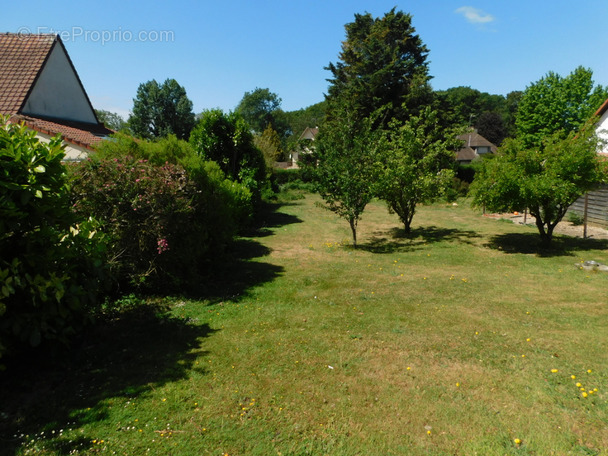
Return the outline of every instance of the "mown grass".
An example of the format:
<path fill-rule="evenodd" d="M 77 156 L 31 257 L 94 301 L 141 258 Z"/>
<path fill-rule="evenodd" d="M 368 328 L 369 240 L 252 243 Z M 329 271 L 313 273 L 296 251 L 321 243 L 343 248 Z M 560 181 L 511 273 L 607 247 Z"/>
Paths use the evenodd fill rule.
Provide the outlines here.
<path fill-rule="evenodd" d="M 303 455 L 591 455 L 608 454 L 608 317 L 608 274 L 586 272 L 578 267 L 584 259 L 608 263 L 607 242 L 558 237 L 552 250 L 539 250 L 536 230 L 484 218 L 464 204 L 421 207 L 415 217 L 412 236 L 404 237 L 397 220 L 379 202 L 369 206 L 359 226 L 360 249 L 350 248 L 348 224 L 316 205 L 318 197 L 310 195 L 275 208 L 265 225 L 241 240 L 238 250 L 218 270 L 225 275 L 210 281 L 206 299 L 163 299 L 113 320 L 85 337 L 68 358 L 51 367 L 44 359 L 13 366 L 4 374 L 0 396 L 2 454 Z"/>

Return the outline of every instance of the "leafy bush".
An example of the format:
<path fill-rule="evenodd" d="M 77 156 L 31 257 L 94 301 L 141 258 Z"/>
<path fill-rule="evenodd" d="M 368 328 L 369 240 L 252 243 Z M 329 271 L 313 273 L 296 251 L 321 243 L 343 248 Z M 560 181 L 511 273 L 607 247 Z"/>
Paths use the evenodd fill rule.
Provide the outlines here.
<path fill-rule="evenodd" d="M 304 182 L 307 177 L 311 177 L 306 174 L 303 169 L 299 168 L 293 169 L 286 169 L 276 168 L 273 173 L 273 177 L 278 185 L 281 185 L 293 182 Z M 306 182 L 310 182 L 309 178 Z"/>
<path fill-rule="evenodd" d="M 25 344 L 36 346 L 45 340 L 67 342 L 68 337 L 84 325 L 98 304 L 98 294 L 104 278 L 102 258 L 104 247 L 103 237 L 97 232 L 97 223 L 92 219 L 78 223 L 70 208 L 65 166 L 61 162 L 64 152 L 59 138 L 52 139 L 48 144 L 39 142 L 34 133 L 21 126 L 10 124 L 3 118 L 0 122 L 0 355 L 7 351 L 17 349 Z"/>
<path fill-rule="evenodd" d="M 579 226 L 584 224 L 584 217 L 578 213 L 574 211 L 569 211 L 567 216 L 567 220 L 571 223 L 576 226 Z"/>
<path fill-rule="evenodd" d="M 91 159 L 73 166 L 74 181 L 72 196 L 75 211 L 79 214 L 94 214 L 103 224 L 103 228 L 111 240 L 108 260 L 120 294 L 131 290 L 162 291 L 180 289 L 198 282 L 201 268 L 219 254 L 236 233 L 251 217 L 251 194 L 246 187 L 227 179 L 217 163 L 206 161 L 196 155 L 189 144 L 171 137 L 155 142 L 137 141 L 120 134 L 115 141 L 105 142 Z"/>
<path fill-rule="evenodd" d="M 217 108 L 203 112 L 198 123 L 192 131 L 189 141 L 196 153 L 205 159 L 215 161 L 228 177 L 246 186 L 251 192 L 254 206 L 262 201 L 262 192 L 268 188 L 265 158 L 261 151 L 255 146 L 253 137 L 247 124 L 238 112 L 225 113 Z"/>
<path fill-rule="evenodd" d="M 459 179 L 458 177 L 453 177 L 452 181 L 451 186 L 447 188 L 445 193 L 445 197 L 448 202 L 452 202 L 457 200 L 458 198 L 467 196 L 470 185 L 467 181 Z"/>
<path fill-rule="evenodd" d="M 469 184 L 473 182 L 475 175 L 475 173 L 479 166 L 477 163 L 465 164 L 459 163 L 456 169 L 456 177 L 460 180 Z"/>

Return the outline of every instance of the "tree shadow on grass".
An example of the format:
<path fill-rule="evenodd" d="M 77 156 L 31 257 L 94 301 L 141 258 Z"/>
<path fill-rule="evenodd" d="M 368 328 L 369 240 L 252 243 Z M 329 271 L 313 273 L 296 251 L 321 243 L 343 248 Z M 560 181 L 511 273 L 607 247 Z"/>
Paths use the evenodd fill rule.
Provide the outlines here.
<path fill-rule="evenodd" d="M 452 241 L 469 244 L 472 243 L 472 239 L 479 238 L 479 234 L 473 231 L 439 227 L 433 226 L 413 228 L 408 235 L 403 228 L 393 228 L 387 231 L 379 231 L 374 233 L 371 239 L 367 242 L 358 246 L 362 250 L 380 254 L 415 251 L 425 245 L 445 241 Z"/>
<path fill-rule="evenodd" d="M 205 267 L 206 273 L 194 290 L 191 297 L 208 300 L 211 305 L 226 300 L 237 300 L 245 296 L 249 290 L 256 286 L 272 281 L 281 276 L 284 271 L 283 267 L 259 260 L 271 254 L 271 250 L 256 239 L 274 234 L 274 229 L 291 224 L 303 222 L 298 217 L 279 212 L 279 208 L 299 203 L 274 203 L 265 205 L 253 225 L 229 246 L 220 259 Z"/>
<path fill-rule="evenodd" d="M 265 237 L 273 234 L 273 229 L 292 224 L 298 223 L 302 223 L 302 221 L 299 217 L 278 211 L 283 207 L 297 205 L 300 203 L 267 203 L 263 205 L 259 215 L 251 226 L 241 234 L 246 237 Z"/>
<path fill-rule="evenodd" d="M 578 251 L 603 250 L 608 249 L 608 240 L 604 239 L 586 239 L 561 235 L 555 235 L 552 240 L 551 245 L 547 247 L 542 245 L 541 240 L 538 233 L 506 233 L 492 236 L 489 241 L 485 246 L 494 249 L 511 254 L 533 254 L 543 257 L 570 256 L 575 256 Z"/>
<path fill-rule="evenodd" d="M 117 318 L 107 317 L 73 342 L 71 349 L 56 356 L 42 350 L 21 354 L 19 358 L 6 360 L 7 370 L 0 375 L 0 455 L 15 455 L 24 442 L 35 441 L 35 445 L 61 455 L 85 450 L 93 445 L 94 436 L 63 435 L 59 431 L 74 428 L 106 418 L 111 407 L 124 407 L 127 400 L 133 400 L 164 384 L 186 378 L 194 368 L 194 359 L 206 353 L 201 349 L 202 341 L 214 332 L 209 326 L 170 316 L 168 309 L 158 305 L 141 305 Z"/>
<path fill-rule="evenodd" d="M 112 317 L 105 318 L 73 342 L 71 350 L 54 357 L 48 351 L 38 350 L 22 354 L 17 358 L 3 361 L 7 366 L 6 372 L 0 372 L 0 456 L 17 454 L 26 442 L 35 441 L 34 445 L 54 454 L 65 455 L 88 450 L 93 451 L 93 436 L 60 435 L 59 429 L 76 428 L 105 419 L 112 407 L 124 407 L 126 402 L 148 394 L 160 386 L 186 378 L 194 371 L 205 372 L 194 365 L 195 359 L 205 354 L 201 343 L 215 331 L 207 325 L 170 316 L 170 309 L 159 304 L 137 306 Z M 221 258 L 208 265 L 209 273 L 196 288 L 196 297 L 210 300 L 211 304 L 223 299 L 233 299 L 244 294 L 253 287 L 273 280 L 282 274 L 283 267 L 257 260 L 268 255 L 271 250 L 251 238 L 266 234 L 266 230 L 302 221 L 296 217 L 278 212 L 280 205 L 272 205 L 253 231 L 235 241 Z"/>

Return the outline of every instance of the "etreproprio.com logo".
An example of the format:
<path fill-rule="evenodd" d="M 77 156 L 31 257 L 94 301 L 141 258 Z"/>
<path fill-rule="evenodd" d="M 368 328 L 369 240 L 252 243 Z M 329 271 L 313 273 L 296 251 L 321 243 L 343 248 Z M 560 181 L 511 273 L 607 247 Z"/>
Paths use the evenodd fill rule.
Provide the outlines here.
<path fill-rule="evenodd" d="M 173 42 L 175 39 L 175 32 L 170 30 L 145 30 L 133 31 L 119 28 L 112 30 L 91 30 L 78 26 L 71 27 L 70 29 L 58 30 L 48 27 L 38 27 L 32 28 L 25 26 L 21 26 L 17 31 L 18 36 L 25 40 L 32 34 L 48 34 L 57 35 L 65 42 L 81 40 L 86 42 L 99 43 L 103 45 L 109 43 L 150 42 Z"/>

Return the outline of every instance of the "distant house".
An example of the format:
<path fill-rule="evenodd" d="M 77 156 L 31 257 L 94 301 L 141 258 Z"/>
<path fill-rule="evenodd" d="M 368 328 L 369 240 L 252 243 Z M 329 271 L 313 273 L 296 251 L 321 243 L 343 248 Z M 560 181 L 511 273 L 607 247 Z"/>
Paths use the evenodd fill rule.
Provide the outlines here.
<path fill-rule="evenodd" d="M 298 168 L 298 162 L 302 155 L 311 154 L 314 148 L 313 143 L 318 133 L 319 129 L 318 127 L 310 128 L 312 127 L 307 127 L 300 136 L 298 140 L 300 147 L 294 151 L 290 152 L 290 158 L 289 162 L 284 162 L 278 165 L 279 167 L 286 168 Z"/>
<path fill-rule="evenodd" d="M 114 132 L 100 123 L 77 73 L 59 36 L 50 34 L 16 34 L 6 33 L 0 35 L 0 114 L 10 116 L 10 123 L 23 123 L 37 134 L 43 142 L 58 134 L 62 137 L 66 150 L 66 160 L 82 160 L 96 143 L 106 138 Z"/>
<path fill-rule="evenodd" d="M 486 154 L 495 153 L 497 149 L 496 145 L 495 145 L 482 136 L 476 131 L 476 130 L 472 129 L 468 132 L 457 137 L 463 142 L 463 146 L 457 153 L 457 161 L 460 163 L 468 163 Z"/>

